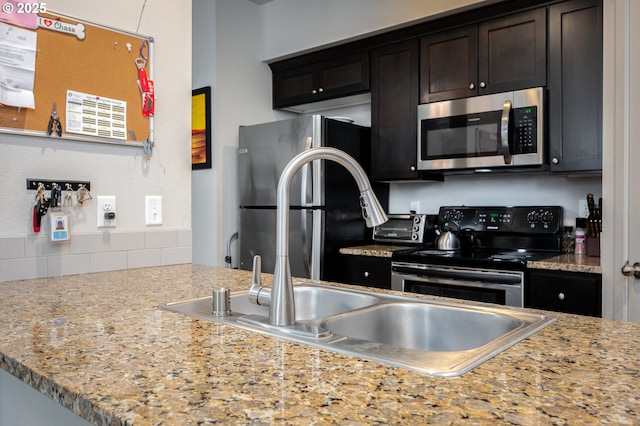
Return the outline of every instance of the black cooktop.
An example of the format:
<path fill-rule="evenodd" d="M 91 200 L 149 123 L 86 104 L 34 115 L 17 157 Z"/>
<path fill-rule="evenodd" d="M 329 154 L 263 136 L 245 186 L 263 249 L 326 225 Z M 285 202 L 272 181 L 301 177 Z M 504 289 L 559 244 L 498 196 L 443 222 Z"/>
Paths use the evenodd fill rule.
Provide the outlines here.
<path fill-rule="evenodd" d="M 500 269 L 521 269 L 526 268 L 526 262 L 531 261 L 540 260 L 552 257 L 558 255 L 559 251 L 536 251 L 500 249 L 493 250 L 487 249 L 483 249 L 471 251 L 450 251 L 438 250 L 428 246 L 419 248 L 394 251 L 392 255 L 392 261 L 397 262 L 403 262 L 423 264 L 432 264 L 456 266 L 481 267 L 488 267 Z"/>
<path fill-rule="evenodd" d="M 524 269 L 528 261 L 540 260 L 558 255 L 561 249 L 562 208 L 557 206 L 481 207 L 459 206 L 446 206 L 440 208 L 438 222 L 440 228 L 445 228 L 456 232 L 461 242 L 462 250 L 454 251 L 437 250 L 435 245 L 430 243 L 421 247 L 393 252 L 392 261 L 399 262 L 476 267 L 488 267 L 500 269 Z"/>

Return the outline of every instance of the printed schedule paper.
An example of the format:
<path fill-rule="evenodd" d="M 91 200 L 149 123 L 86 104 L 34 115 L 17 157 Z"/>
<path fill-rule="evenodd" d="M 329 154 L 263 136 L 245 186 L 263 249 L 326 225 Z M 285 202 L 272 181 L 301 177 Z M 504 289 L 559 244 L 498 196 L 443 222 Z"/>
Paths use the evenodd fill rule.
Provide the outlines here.
<path fill-rule="evenodd" d="M 66 132 L 93 136 L 126 140 L 126 112 L 127 102 L 69 90 L 67 90 L 66 105 Z"/>

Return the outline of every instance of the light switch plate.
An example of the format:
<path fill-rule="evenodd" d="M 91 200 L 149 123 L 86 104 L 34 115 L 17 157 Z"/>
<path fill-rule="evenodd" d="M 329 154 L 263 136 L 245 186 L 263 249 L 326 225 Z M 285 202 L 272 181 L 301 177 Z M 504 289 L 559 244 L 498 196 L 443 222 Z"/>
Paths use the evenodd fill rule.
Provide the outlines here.
<path fill-rule="evenodd" d="M 116 196 L 97 196 L 97 227 L 116 227 Z M 111 219 L 110 216 L 114 216 Z"/>
<path fill-rule="evenodd" d="M 163 220 L 162 209 L 162 196 L 145 196 L 145 221 L 146 225 L 162 225 Z"/>

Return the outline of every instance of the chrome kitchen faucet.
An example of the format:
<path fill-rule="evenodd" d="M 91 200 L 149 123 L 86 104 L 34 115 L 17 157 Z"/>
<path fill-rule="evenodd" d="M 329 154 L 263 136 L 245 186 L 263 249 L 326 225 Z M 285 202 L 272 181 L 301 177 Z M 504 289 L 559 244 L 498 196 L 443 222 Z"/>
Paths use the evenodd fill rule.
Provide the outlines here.
<path fill-rule="evenodd" d="M 360 191 L 360 204 L 366 224 L 370 228 L 385 223 L 388 219 L 383 209 L 373 191 L 369 180 L 362 168 L 353 157 L 338 149 L 326 147 L 308 149 L 295 156 L 285 167 L 279 179 L 277 191 L 276 255 L 273 285 L 270 290 L 262 287 L 260 283 L 260 258 L 256 256 L 253 267 L 253 281 L 249 294 L 250 302 L 262 305 L 269 304 L 269 324 L 276 326 L 290 326 L 295 324 L 295 309 L 293 285 L 289 261 L 289 192 L 291 183 L 297 171 L 306 164 L 316 160 L 331 160 L 343 166 L 353 177 Z"/>

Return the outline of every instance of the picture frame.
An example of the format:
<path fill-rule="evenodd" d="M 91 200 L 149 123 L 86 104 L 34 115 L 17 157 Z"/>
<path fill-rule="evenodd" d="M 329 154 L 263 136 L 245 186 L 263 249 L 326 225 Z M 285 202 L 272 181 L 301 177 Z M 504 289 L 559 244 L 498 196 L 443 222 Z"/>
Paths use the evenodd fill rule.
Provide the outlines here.
<path fill-rule="evenodd" d="M 204 87 L 192 90 L 192 134 L 191 141 L 192 163 L 192 170 L 205 169 L 210 169 L 212 165 L 211 138 L 211 86 Z"/>

